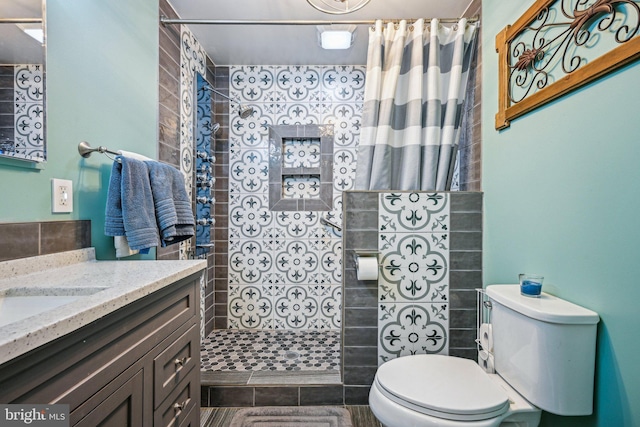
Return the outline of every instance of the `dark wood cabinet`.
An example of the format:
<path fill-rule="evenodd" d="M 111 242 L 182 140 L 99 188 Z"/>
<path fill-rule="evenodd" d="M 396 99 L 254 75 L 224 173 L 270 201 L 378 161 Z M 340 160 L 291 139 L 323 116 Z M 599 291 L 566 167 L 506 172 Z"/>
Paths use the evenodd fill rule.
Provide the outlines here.
<path fill-rule="evenodd" d="M 197 426 L 199 422 L 200 382 L 199 295 L 199 272 L 163 288 L 131 303 L 75 331 L 16 358 L 0 366 L 0 403 L 69 404 L 71 426 Z"/>

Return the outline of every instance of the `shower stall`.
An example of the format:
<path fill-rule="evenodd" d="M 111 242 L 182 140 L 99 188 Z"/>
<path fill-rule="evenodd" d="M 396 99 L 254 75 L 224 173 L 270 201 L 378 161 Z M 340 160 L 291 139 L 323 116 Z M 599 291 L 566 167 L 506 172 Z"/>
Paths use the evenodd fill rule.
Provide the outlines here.
<path fill-rule="evenodd" d="M 216 158 L 207 169 L 213 179 L 204 200 L 210 246 L 205 243 L 195 255 L 208 259 L 207 280 L 201 287 L 202 383 L 202 406 L 234 406 L 334 404 L 365 404 L 372 378 L 379 363 L 379 319 L 378 282 L 357 280 L 353 259 L 355 249 L 379 250 L 379 192 L 353 192 L 356 158 L 362 120 L 366 66 L 262 65 L 219 67 L 213 64 L 187 26 L 161 26 L 160 95 L 160 157 L 179 166 L 189 180 L 195 202 L 198 178 L 197 132 L 197 79 L 202 77 L 201 88 L 210 95 L 209 155 Z M 471 220 L 472 228 L 456 236 L 466 259 L 450 258 L 452 279 L 465 276 L 448 295 L 446 343 L 449 353 L 473 358 L 474 297 L 481 268 L 477 236 L 481 231 L 481 192 L 451 201 L 451 219 Z M 178 18 L 165 0 L 160 2 L 161 16 Z M 332 142 L 330 149 L 320 141 L 331 128 Z M 163 96 L 164 86 L 175 86 L 176 97 Z M 160 251 L 158 258 L 174 256 Z M 343 203 L 350 203 L 343 217 Z M 179 256 L 192 256 L 185 249 Z M 269 175 L 277 168 L 277 178 Z"/>

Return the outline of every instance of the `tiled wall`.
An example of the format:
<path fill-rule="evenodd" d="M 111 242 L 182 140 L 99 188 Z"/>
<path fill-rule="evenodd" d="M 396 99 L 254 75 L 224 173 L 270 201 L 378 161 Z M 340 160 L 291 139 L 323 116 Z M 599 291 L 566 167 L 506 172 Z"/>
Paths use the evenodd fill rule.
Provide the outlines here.
<path fill-rule="evenodd" d="M 320 222 L 320 216 L 328 213 L 319 211 L 269 211 L 269 125 L 286 125 L 334 124 L 333 176 L 333 209 L 328 212 L 330 220 L 341 223 L 342 207 L 342 191 L 352 188 L 355 169 L 355 153 L 360 131 L 364 82 L 364 66 L 239 66 L 230 68 L 230 96 L 254 108 L 254 114 L 245 120 L 232 111 L 230 118 L 229 179 L 228 328 L 337 329 L 341 327 L 342 277 L 341 259 L 342 255 L 341 236 Z"/>
<path fill-rule="evenodd" d="M 44 122 L 44 83 L 42 66 L 38 64 L 24 64 L 20 65 L 4 66 L 0 67 L 0 153 L 9 156 L 31 159 L 45 159 Z"/>
<path fill-rule="evenodd" d="M 54 253 L 91 247 L 91 220 L 76 220 L 71 221 L 32 222 L 24 223 L 6 223 L 0 224 L 0 261 Z"/>
<path fill-rule="evenodd" d="M 354 251 L 378 251 L 381 237 L 379 219 L 383 215 L 388 215 L 380 210 L 380 192 L 370 191 L 349 191 L 344 193 L 345 232 L 344 239 L 344 305 L 343 363 L 345 404 L 366 404 L 369 390 L 379 363 L 378 353 L 380 336 L 379 323 L 380 298 L 387 292 L 380 292 L 379 281 L 361 281 L 357 279 L 354 261 Z M 476 358 L 475 335 L 475 289 L 482 286 L 482 193 L 453 192 L 436 194 L 449 197 L 449 222 L 447 236 L 449 252 L 448 273 L 448 321 L 449 327 L 447 339 L 448 354 L 472 359 Z M 443 237 L 441 229 L 440 236 L 429 236 L 428 243 L 433 244 Z M 428 234 L 417 230 L 414 234 L 418 236 Z M 426 298 L 432 298 L 430 293 Z"/>
<path fill-rule="evenodd" d="M 158 160 L 170 164 L 183 171 L 190 190 L 194 179 L 191 166 L 193 159 L 193 122 L 190 118 L 187 124 L 181 116 L 190 116 L 185 110 L 184 102 L 193 102 L 193 97 L 186 100 L 182 89 L 193 83 L 193 71 L 188 65 L 184 65 L 192 72 L 186 74 L 181 71 L 184 60 L 184 49 L 198 43 L 192 38 L 187 38 L 183 44 L 182 27 L 177 25 L 159 25 L 159 125 Z M 203 334 L 208 334 L 214 327 L 214 282 L 213 278 L 214 254 L 210 253 L 206 258 L 208 262 L 207 280 L 202 289 L 203 300 Z M 157 249 L 157 259 L 178 259 L 186 257 L 186 246 L 182 244 Z M 215 69 L 210 59 L 202 54 L 202 49 L 197 50 L 201 51 L 199 69 L 209 82 L 213 82 Z M 161 0 L 159 4 L 160 14 L 171 18 L 179 18 L 167 0 Z M 196 93 L 194 90 L 187 93 Z M 191 133 L 186 132 L 191 129 Z"/>
<path fill-rule="evenodd" d="M 449 193 L 380 193 L 378 207 L 378 247 L 379 253 L 378 304 L 378 365 L 401 356 L 416 354 L 447 354 L 449 346 L 449 312 L 450 268 L 449 233 L 451 229 Z"/>

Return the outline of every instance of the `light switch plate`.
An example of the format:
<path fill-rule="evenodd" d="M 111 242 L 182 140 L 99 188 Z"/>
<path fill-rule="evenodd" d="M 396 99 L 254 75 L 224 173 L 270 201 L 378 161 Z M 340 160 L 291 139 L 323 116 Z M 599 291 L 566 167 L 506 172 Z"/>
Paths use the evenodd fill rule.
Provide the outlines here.
<path fill-rule="evenodd" d="M 51 178 L 52 192 L 51 190 L 52 198 L 51 203 L 52 209 L 52 213 L 71 213 L 73 210 L 73 196 L 72 181 L 70 180 L 59 179 Z"/>

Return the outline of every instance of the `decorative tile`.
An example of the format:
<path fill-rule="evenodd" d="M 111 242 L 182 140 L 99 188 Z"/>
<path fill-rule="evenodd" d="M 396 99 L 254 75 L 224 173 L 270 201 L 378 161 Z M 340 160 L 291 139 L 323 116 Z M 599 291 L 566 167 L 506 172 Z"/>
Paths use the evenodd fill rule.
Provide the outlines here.
<path fill-rule="evenodd" d="M 328 286 L 318 285 L 315 289 L 319 310 L 318 317 L 312 322 L 311 327 L 314 329 L 337 329 L 341 328 L 342 298 L 342 285 L 332 285 Z"/>
<path fill-rule="evenodd" d="M 300 240 L 294 240 L 287 243 L 284 250 L 277 252 L 274 257 L 274 272 L 278 272 L 285 275 L 288 283 L 295 284 L 307 284 L 312 283 L 312 275 L 316 272 L 319 267 L 319 263 L 318 256 L 315 252 L 310 250 L 308 241 Z"/>
<path fill-rule="evenodd" d="M 283 141 L 282 153 L 283 159 L 283 167 L 288 168 L 320 168 L 320 138 L 285 139 Z"/>
<path fill-rule="evenodd" d="M 378 359 L 379 365 L 391 359 L 403 356 L 417 354 L 448 354 L 448 304 L 406 304 L 398 303 L 396 304 L 380 304 L 378 325 L 379 337 Z"/>
<path fill-rule="evenodd" d="M 316 229 L 319 228 L 319 213 L 312 211 L 280 211 L 275 214 L 276 224 L 283 229 L 289 238 L 309 238 Z"/>
<path fill-rule="evenodd" d="M 271 299 L 262 294 L 262 288 L 259 286 L 243 286 L 229 285 L 228 323 L 230 327 L 238 329 L 253 329 L 270 328 L 272 324 L 273 310 Z"/>
<path fill-rule="evenodd" d="M 321 124 L 321 115 L 313 111 L 309 103 L 291 103 L 282 108 L 283 112 L 275 115 L 275 124 L 280 125 L 300 125 Z"/>
<path fill-rule="evenodd" d="M 321 68 L 310 66 L 287 66 L 278 68 L 276 82 L 278 90 L 285 92 L 285 100 L 289 102 L 299 102 L 309 99 L 310 93 L 320 87 Z"/>
<path fill-rule="evenodd" d="M 378 359 L 379 363 L 405 355 L 427 353 L 448 353 L 449 250 L 448 245 L 449 213 L 449 201 L 447 193 L 382 193 L 379 197 L 379 234 L 378 247 L 380 254 L 380 276 L 378 282 L 378 322 L 379 332 Z"/>
<path fill-rule="evenodd" d="M 274 89 L 276 67 L 270 66 L 230 66 L 230 84 L 229 93 L 231 98 L 239 100 L 244 103 L 249 102 L 255 102 L 266 98 L 266 94 Z"/>
<path fill-rule="evenodd" d="M 261 194 L 254 195 L 248 194 L 231 194 L 229 198 L 229 239 L 251 239 L 264 237 L 264 233 L 271 229 L 273 222 L 272 212 L 268 209 L 268 201 L 265 195 Z"/>
<path fill-rule="evenodd" d="M 274 124 L 270 115 L 264 111 L 264 105 L 260 104 L 249 104 L 254 110 L 252 115 L 247 118 L 242 118 L 236 114 L 231 115 L 230 132 L 230 138 L 237 138 L 240 144 L 240 148 L 268 149 L 268 136 L 269 126 Z"/>
<path fill-rule="evenodd" d="M 241 150 L 230 150 L 229 178 L 229 193 L 264 193 L 268 192 L 268 180 L 269 176 L 267 150 L 259 149 L 245 149 Z"/>
<path fill-rule="evenodd" d="M 334 104 L 330 114 L 324 118 L 324 123 L 334 124 L 334 144 L 338 147 L 349 147 L 354 148 L 358 145 L 361 127 L 362 115 L 361 104 L 350 104 L 341 103 Z"/>
<path fill-rule="evenodd" d="M 380 255 L 379 300 L 383 302 L 404 302 L 419 301 L 423 302 L 446 301 L 448 293 L 449 265 L 449 255 L 448 251 L 430 243 L 431 233 L 425 234 L 389 234 L 381 233 L 379 237 L 381 241 L 380 246 Z"/>
<path fill-rule="evenodd" d="M 202 341 L 201 351 L 202 371 L 208 371 L 250 373 L 254 371 L 290 371 L 324 371 L 331 370 L 339 372 L 340 366 L 340 331 L 336 330 L 237 330 L 221 329 L 214 331 Z"/>
<path fill-rule="evenodd" d="M 319 199 L 320 195 L 320 175 L 283 175 L 282 180 L 282 198 L 288 198 Z"/>
<path fill-rule="evenodd" d="M 46 152 L 44 133 L 44 87 L 42 66 L 38 64 L 22 64 L 14 66 L 13 90 L 14 108 L 13 112 L 14 128 L 13 138 L 0 146 L 0 152 L 5 155 L 26 159 L 37 159 L 44 160 Z"/>
<path fill-rule="evenodd" d="M 323 88 L 330 94 L 334 102 L 362 102 L 364 98 L 365 67 L 361 66 L 355 66 L 342 65 L 338 66 L 325 68 L 323 72 L 322 79 Z"/>
<path fill-rule="evenodd" d="M 206 55 L 203 49 L 191 31 L 185 26 L 181 26 L 180 91 L 182 95 L 180 106 L 180 156 L 181 158 L 180 169 L 184 176 L 187 189 L 187 193 L 190 199 L 193 193 L 193 170 L 194 166 L 193 153 L 193 147 L 195 146 L 194 133 L 194 105 L 193 92 L 194 82 L 196 78 L 195 73 L 205 74 Z"/>
<path fill-rule="evenodd" d="M 380 193 L 380 207 L 379 228 L 380 232 L 398 232 L 402 233 L 413 232 L 443 232 L 449 230 L 449 195 L 445 193 Z"/>
<path fill-rule="evenodd" d="M 356 162 L 356 149 L 346 148 L 348 149 L 341 149 L 335 150 L 334 155 L 333 175 L 334 183 L 334 189 L 339 192 L 350 190 L 352 190 L 354 186 Z"/>
<path fill-rule="evenodd" d="M 342 260 L 341 233 L 331 227 L 320 224 L 320 214 L 335 223 L 342 224 L 342 191 L 352 188 L 355 174 L 355 153 L 361 126 L 364 67 L 342 66 L 235 66 L 230 68 L 230 96 L 254 107 L 254 115 L 246 120 L 233 115 L 230 122 L 229 199 L 229 284 L 262 285 L 263 294 L 274 299 L 290 298 L 276 293 L 284 289 L 298 288 L 308 290 L 313 286 L 319 286 L 330 294 L 316 292 L 310 296 L 317 308 L 315 315 L 302 317 L 301 312 L 290 306 L 280 315 L 274 314 L 271 328 L 294 328 L 333 329 L 341 327 L 340 309 L 333 313 L 334 307 L 341 307 Z M 286 211 L 268 212 L 269 188 L 264 186 L 268 171 L 268 129 L 270 125 L 321 124 L 333 124 L 338 150 L 334 151 L 334 172 L 333 205 L 331 211 Z M 282 149 L 288 156 L 283 167 L 321 167 L 318 147 L 309 142 L 293 141 Z M 284 196 L 294 198 L 319 197 L 318 181 L 309 174 L 302 179 L 298 176 L 285 178 Z"/>
<path fill-rule="evenodd" d="M 342 239 L 332 239 L 329 249 L 322 249 L 320 257 L 321 267 L 321 271 L 327 275 L 332 284 L 342 284 Z"/>
<path fill-rule="evenodd" d="M 315 318 L 318 312 L 318 302 L 310 292 L 310 287 L 306 286 L 286 286 L 285 293 L 281 297 L 274 299 L 274 318 L 277 324 L 284 324 L 286 328 L 291 328 L 308 329 L 311 321 Z"/>
<path fill-rule="evenodd" d="M 262 284 L 267 274 L 270 273 L 273 266 L 273 259 L 270 252 L 264 249 L 264 241 L 256 240 L 245 240 L 240 243 L 234 243 L 230 244 L 230 248 L 229 259 L 229 284 Z"/>

